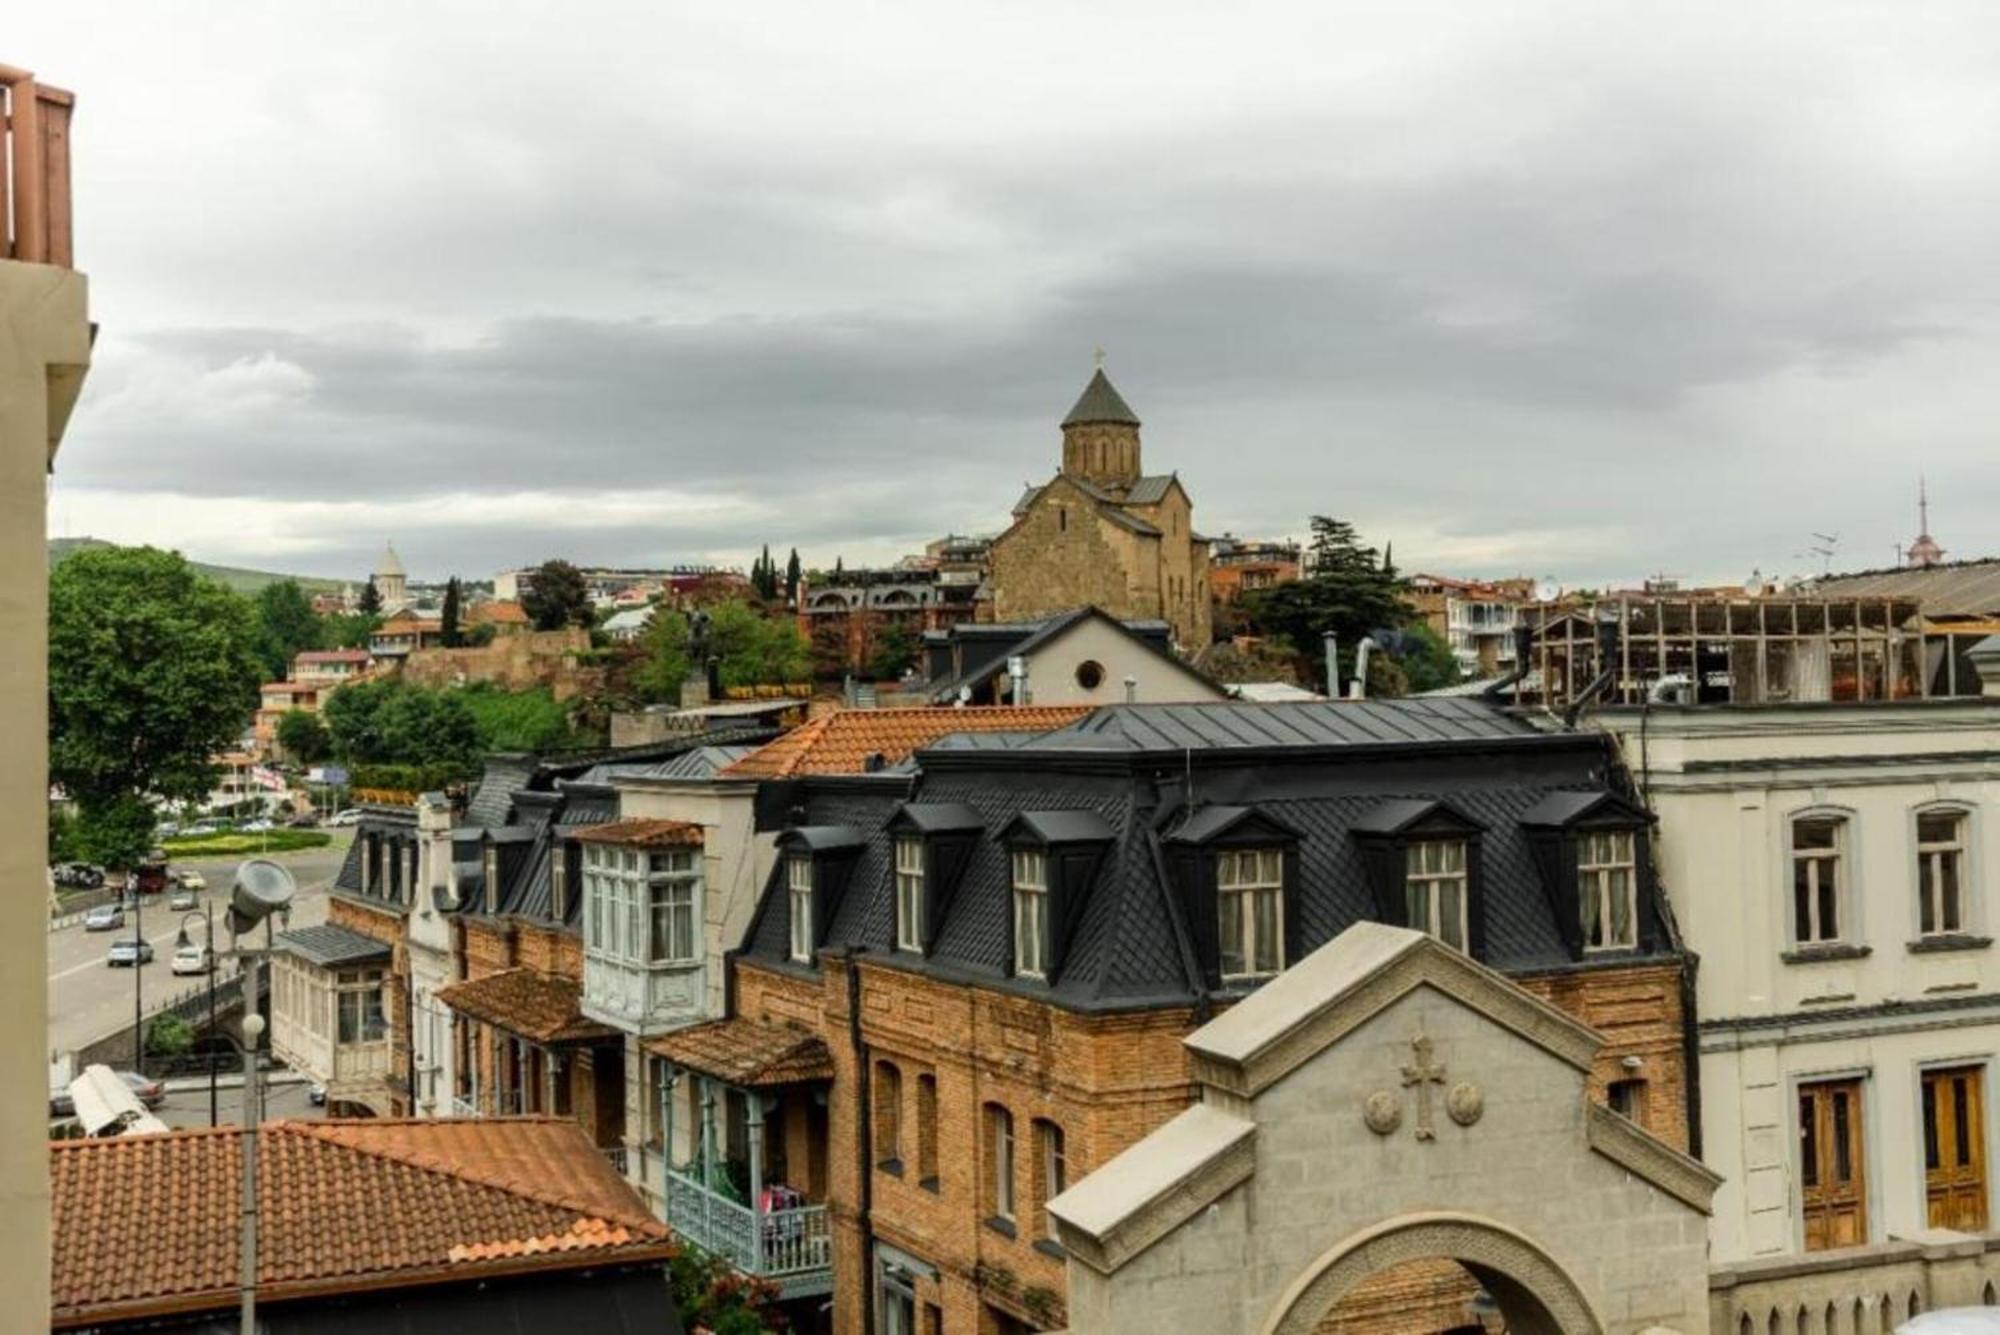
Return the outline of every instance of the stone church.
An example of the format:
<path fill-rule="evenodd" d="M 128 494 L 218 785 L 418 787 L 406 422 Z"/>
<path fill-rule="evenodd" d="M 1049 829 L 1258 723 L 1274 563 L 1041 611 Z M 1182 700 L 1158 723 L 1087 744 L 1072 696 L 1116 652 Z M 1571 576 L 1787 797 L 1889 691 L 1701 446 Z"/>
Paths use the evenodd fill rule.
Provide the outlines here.
<path fill-rule="evenodd" d="M 1191 654 L 1207 647 L 1211 638 L 1207 544 L 1192 529 L 1192 502 L 1176 474 L 1148 475 L 1142 471 L 1140 421 L 1099 367 L 1062 423 L 1063 447 L 1061 470 L 1050 482 L 1030 488 L 1015 506 L 1012 525 L 993 542 L 990 554 L 991 615 L 998 622 L 1028 622 L 1091 604 L 1124 620 L 1164 620 L 1180 648 Z"/>

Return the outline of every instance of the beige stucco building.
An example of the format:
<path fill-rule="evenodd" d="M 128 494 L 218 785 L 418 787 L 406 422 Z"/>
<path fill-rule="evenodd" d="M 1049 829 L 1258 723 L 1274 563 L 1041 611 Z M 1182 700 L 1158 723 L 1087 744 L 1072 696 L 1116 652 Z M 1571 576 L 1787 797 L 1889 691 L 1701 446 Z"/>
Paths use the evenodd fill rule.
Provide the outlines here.
<path fill-rule="evenodd" d="M 50 1239 L 45 1097 L 47 848 L 46 484 L 90 359 L 92 336 L 85 277 L 71 268 L 67 147 L 70 95 L 35 83 L 26 72 L 0 66 L 7 118 L 0 121 L 0 200 L 0 567 L 10 576 L 0 583 L 0 736 L 6 739 L 6 764 L 0 764 L 0 1012 L 8 1017 L 0 1050 L 0 1270 L 0 1329 L 25 1331 L 45 1327 L 49 1310 Z"/>
<path fill-rule="evenodd" d="M 1993 868 L 2000 865 L 2000 698 L 1811 705 L 1619 708 L 1601 713 L 1658 813 L 1660 872 L 1688 946 L 1697 954 L 1703 1158 L 1723 1177 L 1710 1234 L 1714 1261 L 1727 1265 L 1885 1247 L 1963 1235 L 1994 1246 L 1995 1061 L 2000 1055 L 2000 972 L 1994 950 Z"/>
<path fill-rule="evenodd" d="M 1177 645 L 1190 654 L 1206 648 L 1212 638 L 1207 543 L 1193 532 L 1191 499 L 1176 474 L 1147 475 L 1142 471 L 1140 421 L 1099 368 L 1062 424 L 1062 468 L 1051 482 L 1029 489 L 1015 506 L 1012 525 L 992 542 L 989 559 L 992 619 L 1003 622 L 1031 621 L 1091 604 L 1124 620 L 1159 619 L 1170 623 Z"/>

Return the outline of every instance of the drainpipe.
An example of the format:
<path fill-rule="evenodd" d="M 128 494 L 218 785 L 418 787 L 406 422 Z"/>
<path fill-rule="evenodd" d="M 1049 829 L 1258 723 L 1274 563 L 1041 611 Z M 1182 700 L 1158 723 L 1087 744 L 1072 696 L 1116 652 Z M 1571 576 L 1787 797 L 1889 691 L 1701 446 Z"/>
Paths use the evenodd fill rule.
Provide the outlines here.
<path fill-rule="evenodd" d="M 1323 633 L 1323 647 L 1327 696 L 1336 700 L 1341 697 L 1340 682 L 1337 659 L 1337 634 L 1330 630 Z"/>
<path fill-rule="evenodd" d="M 873 1128 L 871 1073 L 862 1034 L 862 982 L 857 960 L 858 950 L 851 946 L 845 949 L 843 958 L 847 989 L 849 1043 L 856 1070 L 857 1112 L 855 1123 L 855 1157 L 858 1170 L 859 1194 L 857 1221 L 860 1228 L 866 1274 L 860 1288 L 862 1307 L 861 1331 L 875 1330 L 874 1293 L 874 1267 L 872 1225 L 872 1177 L 871 1140 Z"/>

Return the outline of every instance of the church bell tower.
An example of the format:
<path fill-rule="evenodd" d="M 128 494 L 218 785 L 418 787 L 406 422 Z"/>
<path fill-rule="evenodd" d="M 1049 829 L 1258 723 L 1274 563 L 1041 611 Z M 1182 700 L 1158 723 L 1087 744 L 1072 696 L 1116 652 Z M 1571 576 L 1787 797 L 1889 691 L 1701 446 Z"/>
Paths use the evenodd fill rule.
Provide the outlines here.
<path fill-rule="evenodd" d="M 1105 375 L 1101 364 L 1062 423 L 1063 441 L 1062 473 L 1120 497 L 1141 475 L 1140 421 Z"/>

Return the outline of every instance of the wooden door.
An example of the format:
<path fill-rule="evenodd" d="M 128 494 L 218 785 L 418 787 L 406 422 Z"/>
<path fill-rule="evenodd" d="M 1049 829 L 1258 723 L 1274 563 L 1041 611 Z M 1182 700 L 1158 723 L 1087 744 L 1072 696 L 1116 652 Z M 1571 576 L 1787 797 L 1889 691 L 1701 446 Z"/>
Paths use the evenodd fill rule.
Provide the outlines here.
<path fill-rule="evenodd" d="M 1982 1071 L 1976 1066 L 1924 1072 L 1922 1089 L 1925 1174 L 1929 1225 L 1974 1232 L 1985 1231 L 1988 1217 L 1988 1197 L 1985 1170 Z"/>
<path fill-rule="evenodd" d="M 1801 1085 L 1798 1100 L 1799 1166 L 1804 1223 L 1805 1248 L 1810 1251 L 1859 1245 L 1867 1241 L 1865 1161 L 1862 1116 L 1862 1083 L 1857 1079 Z"/>

